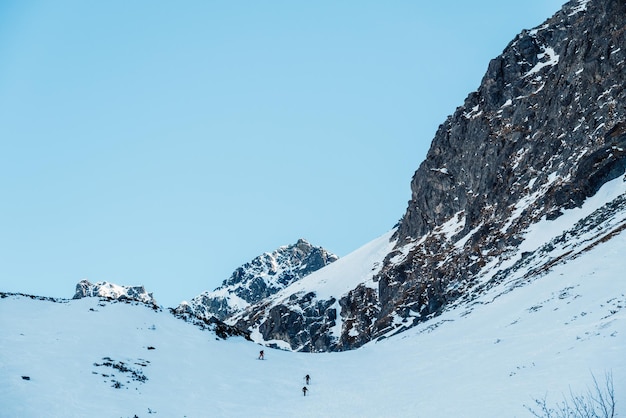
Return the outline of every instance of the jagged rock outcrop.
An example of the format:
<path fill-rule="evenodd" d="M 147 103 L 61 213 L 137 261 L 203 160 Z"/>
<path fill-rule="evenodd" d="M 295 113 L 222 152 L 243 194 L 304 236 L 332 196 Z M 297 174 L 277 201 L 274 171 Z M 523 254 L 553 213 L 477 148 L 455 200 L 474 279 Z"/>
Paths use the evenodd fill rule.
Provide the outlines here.
<path fill-rule="evenodd" d="M 471 299 L 473 294 L 508 276 L 527 281 L 531 272 L 515 277 L 524 265 L 538 274 L 556 260 L 565 259 L 623 228 L 621 213 L 626 213 L 626 204 L 618 198 L 608 202 L 601 212 L 583 216 L 578 224 L 542 247 L 520 250 L 529 227 L 541 220 L 556 220 L 568 209 L 576 208 L 608 182 L 622 176 L 626 170 L 626 2 L 622 0 L 574 0 L 537 28 L 521 32 L 489 66 L 479 88 L 439 127 L 428 153 L 411 181 L 412 197 L 393 237 L 394 247 L 366 280 L 347 291 L 322 297 L 302 288 L 287 289 L 275 297 L 252 306 L 237 318 L 237 325 L 255 331 L 266 342 L 285 341 L 283 347 L 296 350 L 317 351 L 350 349 L 426 320 L 457 301 Z M 585 235 L 580 245 L 567 248 L 562 238 Z"/>
<path fill-rule="evenodd" d="M 225 280 L 220 287 L 210 292 L 205 292 L 188 302 L 183 302 L 174 311 L 176 315 L 187 319 L 198 318 L 201 322 L 209 320 L 213 317 L 223 321 L 242 311 L 249 306 L 262 300 L 272 295 L 313 272 L 337 260 L 337 256 L 320 247 L 315 247 L 305 240 L 301 239 L 295 244 L 281 247 L 270 253 L 265 253 L 259 256 L 235 270 L 229 279 Z"/>
<path fill-rule="evenodd" d="M 158 307 L 157 303 L 152 294 L 147 292 L 143 286 L 122 286 L 104 281 L 102 282 L 92 283 L 87 280 L 81 280 L 76 286 L 76 290 L 73 299 L 79 299 L 87 297 L 98 297 L 111 300 L 124 301 L 134 301 L 143 303 L 152 307 Z"/>

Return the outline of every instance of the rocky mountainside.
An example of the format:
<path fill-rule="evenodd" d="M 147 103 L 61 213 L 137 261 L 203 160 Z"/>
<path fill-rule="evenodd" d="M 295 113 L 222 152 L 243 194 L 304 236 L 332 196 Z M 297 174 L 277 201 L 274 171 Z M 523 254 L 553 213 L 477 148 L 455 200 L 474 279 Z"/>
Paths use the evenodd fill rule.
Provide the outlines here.
<path fill-rule="evenodd" d="M 539 27 L 521 32 L 490 64 L 479 88 L 440 126 L 425 159 L 411 181 L 412 199 L 393 236 L 382 237 L 374 245 L 387 250 L 366 272 L 352 273 L 332 265 L 268 298 L 259 301 L 229 318 L 229 322 L 249 331 L 257 341 L 301 351 L 327 351 L 351 349 L 415 325 L 461 301 L 468 301 L 499 282 L 510 281 L 512 288 L 537 278 L 557 263 L 564 262 L 608 240 L 626 227 L 626 204 L 621 184 L 626 167 L 626 94 L 624 90 L 626 69 L 626 3 L 622 0 L 573 0 Z M 351 284 L 329 292 L 319 291 L 320 283 L 339 280 Z M 596 199 L 592 209 L 583 210 L 592 195 Z M 611 192 L 597 192 L 609 182 Z"/>
<path fill-rule="evenodd" d="M 263 300 L 313 272 L 337 260 L 337 256 L 320 247 L 315 247 L 305 240 L 300 238 L 295 244 L 281 247 L 270 253 L 265 253 L 236 269 L 229 278 L 223 282 L 221 286 L 213 291 L 200 294 L 188 302 L 183 302 L 174 310 L 175 314 L 188 320 L 198 319 L 201 323 L 214 317 L 220 320 L 224 320 L 242 311 L 251 305 Z"/>

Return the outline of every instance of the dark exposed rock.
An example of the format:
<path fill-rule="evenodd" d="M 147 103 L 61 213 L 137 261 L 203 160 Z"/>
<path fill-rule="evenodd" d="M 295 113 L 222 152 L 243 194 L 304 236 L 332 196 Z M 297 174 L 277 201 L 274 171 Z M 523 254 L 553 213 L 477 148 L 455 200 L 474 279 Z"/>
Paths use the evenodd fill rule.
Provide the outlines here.
<path fill-rule="evenodd" d="M 341 313 L 344 323 L 343 327 L 344 329 L 335 348 L 333 349 L 346 350 L 358 347 L 371 339 L 370 330 L 375 320 L 380 319 L 379 314 L 379 300 L 375 290 L 361 285 L 355 289 L 349 292 L 347 296 L 342 298 L 339 303 L 341 307 Z"/>
<path fill-rule="evenodd" d="M 315 293 L 310 292 L 300 297 L 292 298 L 293 306 L 279 305 L 271 307 L 267 311 L 260 309 L 255 311 L 256 315 L 239 321 L 236 325 L 240 328 L 248 327 L 250 323 L 259 322 L 259 315 L 266 316 L 259 327 L 259 331 L 265 340 L 281 340 L 289 343 L 291 349 L 299 351 L 310 352 L 323 351 L 333 343 L 328 331 L 336 324 L 337 315 L 334 307 L 336 300 L 317 300 Z M 293 311 L 292 306 L 298 307 Z"/>

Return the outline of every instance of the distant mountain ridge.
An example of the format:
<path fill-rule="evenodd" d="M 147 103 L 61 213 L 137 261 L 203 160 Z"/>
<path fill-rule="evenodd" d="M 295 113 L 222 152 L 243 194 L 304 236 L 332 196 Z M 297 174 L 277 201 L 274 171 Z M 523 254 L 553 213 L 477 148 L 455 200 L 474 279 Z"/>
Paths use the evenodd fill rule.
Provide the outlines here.
<path fill-rule="evenodd" d="M 229 279 L 223 281 L 222 285 L 213 291 L 207 291 L 195 297 L 188 302 L 182 303 L 173 311 L 178 315 L 187 319 L 197 318 L 203 321 L 214 317 L 223 321 L 244 310 L 251 305 L 271 296 L 295 282 L 315 271 L 337 260 L 337 256 L 320 247 L 316 247 L 303 239 L 299 239 L 295 244 L 282 246 L 271 252 L 267 252 L 246 263 L 234 271 Z"/>
<path fill-rule="evenodd" d="M 76 290 L 73 299 L 79 299 L 87 297 L 98 297 L 113 300 L 118 300 L 122 301 L 127 300 L 140 302 L 155 307 L 159 306 L 158 305 L 152 294 L 147 292 L 144 286 L 126 286 L 110 283 L 105 281 L 93 283 L 85 279 L 79 282 L 76 286 Z"/>

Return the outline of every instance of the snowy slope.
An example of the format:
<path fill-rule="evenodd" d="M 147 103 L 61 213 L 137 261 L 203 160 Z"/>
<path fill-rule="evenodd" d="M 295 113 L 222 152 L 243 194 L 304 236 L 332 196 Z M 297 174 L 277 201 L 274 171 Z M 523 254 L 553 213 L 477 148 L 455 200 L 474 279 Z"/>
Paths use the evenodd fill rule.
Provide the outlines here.
<path fill-rule="evenodd" d="M 380 264 L 386 255 L 392 251 L 395 244 L 391 239 L 394 229 L 364 245 L 355 251 L 293 284 L 275 295 L 272 299 L 283 299 L 295 293 L 314 290 L 318 298 L 329 299 L 334 296 L 341 296 L 360 284 L 365 284 L 371 287 L 375 286 L 372 280 L 373 276 L 379 271 Z"/>
<path fill-rule="evenodd" d="M 260 346 L 242 339 L 217 340 L 214 335 L 179 320 L 164 311 L 155 311 L 141 304 L 111 303 L 92 298 L 55 303 L 11 295 L 0 300 L 0 417 L 145 417 L 149 416 L 182 417 L 530 417 L 525 407 L 538 397 L 560 402 L 562 394 L 581 391 L 591 384 L 591 372 L 602 379 L 606 370 L 613 373 L 618 411 L 626 415 L 626 310 L 626 286 L 624 281 L 626 233 L 621 233 L 564 264 L 557 264 L 545 275 L 510 291 L 503 282 L 468 305 L 462 305 L 408 331 L 345 353 L 308 354 L 266 349 L 266 361 L 256 360 Z M 303 375 L 313 376 L 308 397 L 302 397 Z"/>

